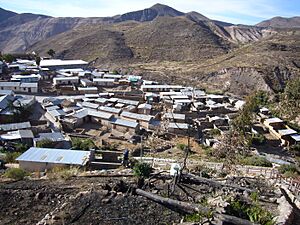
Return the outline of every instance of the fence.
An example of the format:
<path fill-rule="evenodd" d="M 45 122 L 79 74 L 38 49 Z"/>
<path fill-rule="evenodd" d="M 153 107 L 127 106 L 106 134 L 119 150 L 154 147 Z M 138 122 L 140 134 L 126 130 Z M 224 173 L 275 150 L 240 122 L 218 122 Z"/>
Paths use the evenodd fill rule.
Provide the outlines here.
<path fill-rule="evenodd" d="M 300 202 L 300 181 L 292 178 L 286 178 L 282 176 L 276 168 L 266 167 L 262 167 L 242 165 L 234 165 L 231 169 L 235 175 L 239 175 L 251 177 L 262 177 L 275 180 L 275 184 L 280 186 L 284 185 L 295 197 Z M 145 162 L 151 164 L 153 168 L 165 169 L 169 170 L 172 163 L 181 163 L 177 160 L 171 159 L 167 159 L 148 157 L 135 157 L 135 159 L 144 161 Z M 187 160 L 187 165 L 190 166 L 204 165 L 205 167 L 213 169 L 221 172 L 224 168 L 224 164 L 220 163 L 201 161 Z"/>

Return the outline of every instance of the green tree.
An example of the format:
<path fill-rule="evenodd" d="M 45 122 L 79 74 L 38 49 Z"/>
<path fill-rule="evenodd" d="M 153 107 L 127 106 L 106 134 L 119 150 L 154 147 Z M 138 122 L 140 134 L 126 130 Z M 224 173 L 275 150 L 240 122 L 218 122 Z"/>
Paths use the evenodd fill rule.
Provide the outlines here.
<path fill-rule="evenodd" d="M 72 147 L 73 149 L 84 150 L 88 151 L 88 150 L 92 149 L 96 149 L 97 147 L 91 139 L 74 138 L 72 138 Z"/>
<path fill-rule="evenodd" d="M 293 119 L 299 115 L 300 113 L 300 78 L 298 78 L 288 81 L 285 89 L 281 97 L 280 106 L 281 104 L 280 110 L 280 114 L 284 117 L 291 119 Z"/>
<path fill-rule="evenodd" d="M 4 54 L 2 57 L 3 60 L 8 63 L 12 63 L 15 59 L 15 57 L 13 55 L 9 54 Z"/>
<path fill-rule="evenodd" d="M 37 143 L 37 147 L 42 148 L 55 148 L 55 144 L 57 144 L 49 139 L 44 139 L 38 142 Z"/>
<path fill-rule="evenodd" d="M 40 56 L 36 56 L 35 60 L 37 65 L 40 66 L 41 58 Z"/>
<path fill-rule="evenodd" d="M 47 52 L 47 54 L 53 58 L 56 53 L 53 49 L 49 49 Z"/>

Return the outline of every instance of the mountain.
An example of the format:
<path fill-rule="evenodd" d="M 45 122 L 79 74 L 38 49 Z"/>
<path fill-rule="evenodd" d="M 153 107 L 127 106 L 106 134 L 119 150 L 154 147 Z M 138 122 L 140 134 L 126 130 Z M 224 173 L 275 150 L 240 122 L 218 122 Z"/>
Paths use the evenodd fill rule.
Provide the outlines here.
<path fill-rule="evenodd" d="M 185 14 L 183 13 L 178 11 L 168 6 L 160 4 L 156 4 L 150 8 L 133 12 L 131 12 L 118 16 L 113 17 L 115 23 L 120 22 L 132 20 L 141 22 L 150 21 L 151 21 L 160 16 L 164 16 L 175 17 L 182 16 Z"/>
<path fill-rule="evenodd" d="M 212 20 L 197 12 L 183 13 L 165 5 L 157 4 L 149 8 L 112 17 L 86 18 L 75 17 L 71 18 L 60 17 L 56 18 L 42 15 L 28 14 L 12 14 L 0 23 L 0 50 L 4 52 L 38 52 L 41 56 L 46 55 L 50 48 L 55 49 L 57 57 L 67 59 L 78 58 L 93 62 L 95 66 L 105 67 L 138 74 L 142 73 L 146 78 L 158 80 L 164 83 L 168 80 L 169 82 L 215 89 L 240 95 L 244 95 L 254 90 L 263 90 L 274 92 L 282 90 L 286 80 L 299 76 L 300 70 L 299 56 L 300 52 L 300 31 L 297 27 L 297 17 L 288 19 L 271 20 L 267 22 L 262 22 L 256 26 L 238 25 Z"/>
<path fill-rule="evenodd" d="M 6 10 L 2 8 L 0 8 L 0 23 L 1 23 L 5 20 L 16 15 L 17 15 L 17 13 Z"/>
<path fill-rule="evenodd" d="M 281 17 L 275 17 L 269 20 L 266 20 L 259 23 L 255 26 L 261 27 L 265 27 L 282 28 L 300 28 L 300 17 L 298 16 L 296 17 L 287 18 Z"/>

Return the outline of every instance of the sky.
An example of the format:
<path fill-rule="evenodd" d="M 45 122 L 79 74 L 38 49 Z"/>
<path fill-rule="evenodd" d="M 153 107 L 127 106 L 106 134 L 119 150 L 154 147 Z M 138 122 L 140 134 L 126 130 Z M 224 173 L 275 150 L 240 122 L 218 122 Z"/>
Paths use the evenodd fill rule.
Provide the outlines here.
<path fill-rule="evenodd" d="M 196 11 L 211 19 L 238 24 L 246 24 L 253 25 L 264 20 L 277 16 L 289 17 L 296 16 L 300 16 L 300 5 L 299 0 L 0 0 L 0 7 L 9 10 L 19 13 L 25 13 L 25 12 L 48 15 L 56 17 L 101 17 L 112 16 L 138 10 L 148 8 L 157 3 L 164 4 L 183 12 Z"/>

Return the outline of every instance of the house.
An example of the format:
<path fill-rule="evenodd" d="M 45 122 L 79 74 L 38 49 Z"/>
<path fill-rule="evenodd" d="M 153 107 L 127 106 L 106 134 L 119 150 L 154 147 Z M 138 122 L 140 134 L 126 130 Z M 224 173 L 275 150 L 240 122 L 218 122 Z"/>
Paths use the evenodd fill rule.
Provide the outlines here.
<path fill-rule="evenodd" d="M 151 115 L 149 114 L 151 114 L 152 106 L 151 104 L 143 103 L 142 105 L 141 103 L 138 107 L 138 113 L 143 114 Z"/>
<path fill-rule="evenodd" d="M 62 121 L 63 125 L 71 129 L 73 129 L 80 126 L 85 123 L 90 122 L 96 122 L 105 126 L 110 127 L 111 127 L 111 125 L 110 121 L 114 116 L 110 113 L 93 110 L 93 109 L 84 108 L 79 110 L 74 113 L 67 115 Z"/>
<path fill-rule="evenodd" d="M 291 143 L 293 142 L 292 135 L 296 135 L 298 133 L 294 130 L 289 128 L 287 129 L 278 130 L 279 137 L 281 141 L 283 146 L 287 146 Z"/>
<path fill-rule="evenodd" d="M 67 141 L 62 133 L 58 132 L 54 132 L 50 133 L 39 133 L 37 138 L 34 138 L 33 143 L 34 141 L 34 146 L 37 147 L 38 143 L 42 142 L 43 141 L 47 140 L 51 141 L 54 145 L 53 147 L 60 148 L 64 148 L 64 147 L 68 141 Z"/>
<path fill-rule="evenodd" d="M 140 128 L 139 124 L 136 122 L 131 121 L 123 119 L 114 118 L 112 121 L 111 119 L 112 129 L 114 129 L 124 133 L 128 132 L 134 134 L 139 132 Z"/>
<path fill-rule="evenodd" d="M 80 82 L 83 87 L 86 87 L 93 86 L 93 82 L 91 80 L 87 79 L 80 79 Z"/>
<path fill-rule="evenodd" d="M 135 122 L 139 123 L 141 127 L 146 128 L 144 129 L 149 129 L 150 124 L 153 119 L 153 116 L 150 115 L 140 114 L 129 112 L 123 111 L 121 114 L 121 118 L 124 119 Z"/>
<path fill-rule="evenodd" d="M 30 93 L 37 93 L 38 91 L 38 83 L 30 83 L 12 82 L 0 82 L 0 90 L 10 90 L 15 92 Z"/>
<path fill-rule="evenodd" d="M 47 69 L 54 71 L 52 70 L 69 69 L 73 69 L 80 68 L 84 69 L 88 66 L 88 62 L 81 60 L 69 60 L 51 59 L 47 59 L 45 60 L 41 60 L 40 65 L 41 68 L 49 68 Z"/>
<path fill-rule="evenodd" d="M 139 101 L 124 99 L 119 99 L 118 98 L 117 103 L 121 103 L 127 106 L 130 105 L 135 106 L 135 107 L 139 105 Z"/>
<path fill-rule="evenodd" d="M 53 84 L 54 86 L 63 85 L 67 85 L 78 84 L 79 82 L 79 77 L 56 77 L 54 78 L 53 79 Z"/>
<path fill-rule="evenodd" d="M 97 110 L 99 107 L 99 105 L 94 103 L 88 102 L 83 102 L 80 104 L 83 108 L 87 108 Z"/>
<path fill-rule="evenodd" d="M 18 130 L 16 131 L 11 131 L 1 135 L 0 138 L 2 141 L 7 142 L 11 141 L 15 142 L 16 141 L 20 142 L 29 146 L 33 146 L 33 140 L 34 136 L 31 130 Z"/>
<path fill-rule="evenodd" d="M 141 91 L 146 92 L 164 92 L 175 91 L 179 91 L 184 88 L 182 87 L 184 86 L 177 85 L 142 85 L 141 87 Z"/>
<path fill-rule="evenodd" d="M 98 92 L 98 88 L 96 87 L 78 87 L 79 94 L 96 94 Z"/>
<path fill-rule="evenodd" d="M 284 121 L 279 118 L 275 118 L 277 117 L 273 118 L 270 118 L 265 120 L 263 123 L 267 128 L 273 130 L 284 129 L 285 127 Z"/>
<path fill-rule="evenodd" d="M 90 151 L 72 150 L 61 149 L 57 149 L 41 148 L 32 147 L 16 159 L 19 163 L 19 167 L 29 172 L 44 171 L 50 170 L 56 167 L 72 167 L 70 166 L 82 167 L 86 166 L 90 160 Z"/>
<path fill-rule="evenodd" d="M 23 122 L 19 123 L 15 123 L 5 124 L 0 124 L 0 133 L 3 132 L 12 131 L 24 129 L 28 129 L 32 127 L 31 126 L 30 122 Z"/>
<path fill-rule="evenodd" d="M 54 121 L 57 121 L 63 118 L 66 114 L 62 109 L 55 109 L 51 110 L 48 110 L 47 113 Z"/>
<path fill-rule="evenodd" d="M 37 74 L 32 74 L 30 75 L 12 75 L 11 81 L 17 82 L 28 83 L 36 83 L 41 79 L 41 75 Z"/>
<path fill-rule="evenodd" d="M 98 111 L 101 111 L 110 113 L 117 117 L 120 116 L 120 115 L 122 111 L 122 109 L 118 108 L 104 106 L 100 106 L 98 109 Z"/>
<path fill-rule="evenodd" d="M 103 78 L 109 79 L 113 79 L 118 80 L 122 78 L 123 76 L 124 75 L 116 74 L 105 74 L 104 73 Z"/>
<path fill-rule="evenodd" d="M 112 87 L 116 85 L 115 81 L 116 81 L 115 79 L 103 78 L 93 78 L 93 84 L 96 85 L 104 87 Z"/>
<path fill-rule="evenodd" d="M 184 123 L 186 120 L 186 115 L 184 114 L 182 114 L 169 112 L 167 113 L 165 113 L 163 117 L 164 119 L 169 120 L 173 122 L 175 122 Z"/>
<path fill-rule="evenodd" d="M 185 123 L 176 123 L 173 122 L 169 123 L 167 128 L 168 132 L 180 135 L 188 135 L 188 133 L 189 125 Z"/>

